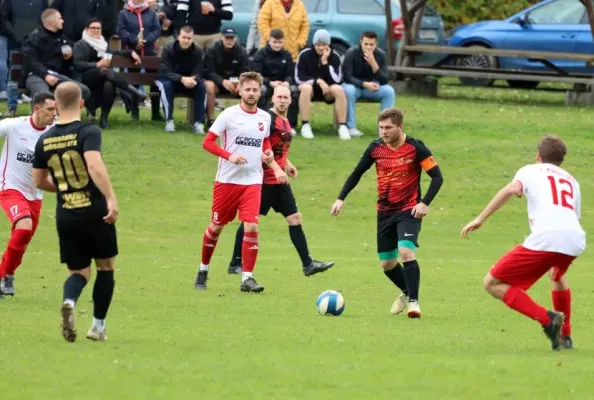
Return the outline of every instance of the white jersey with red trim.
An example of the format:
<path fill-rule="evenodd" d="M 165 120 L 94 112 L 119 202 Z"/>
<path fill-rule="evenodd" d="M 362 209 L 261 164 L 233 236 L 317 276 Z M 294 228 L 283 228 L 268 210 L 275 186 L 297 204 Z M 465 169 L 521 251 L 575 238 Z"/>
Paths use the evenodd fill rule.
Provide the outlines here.
<path fill-rule="evenodd" d="M 531 233 L 524 241 L 523 246 L 531 250 L 556 252 L 573 256 L 578 256 L 584 251 L 586 246 L 585 233 L 580 224 L 581 212 L 581 196 L 580 185 L 574 177 L 563 169 L 553 164 L 540 163 L 525 166 L 518 171 L 514 178 L 523 185 L 523 193 L 527 199 L 528 216 L 530 225 Z"/>
<path fill-rule="evenodd" d="M 35 188 L 32 176 L 32 165 L 35 146 L 41 134 L 47 131 L 49 127 L 45 129 L 39 129 L 34 126 L 31 117 L 19 117 L 5 119 L 0 121 L 0 136 L 5 137 L 5 140 L 0 160 L 0 191 L 11 189 L 19 191 L 27 200 L 39 200 L 43 198 L 42 191 Z"/>
<path fill-rule="evenodd" d="M 218 116 L 208 132 L 219 136 L 223 149 L 229 153 L 242 156 L 247 160 L 247 164 L 237 165 L 220 157 L 216 179 L 217 182 L 244 185 L 262 184 L 263 178 L 262 162 L 261 157 L 264 139 L 269 137 L 270 132 L 271 116 L 259 108 L 252 112 L 246 110 L 239 104 L 226 109 Z"/>

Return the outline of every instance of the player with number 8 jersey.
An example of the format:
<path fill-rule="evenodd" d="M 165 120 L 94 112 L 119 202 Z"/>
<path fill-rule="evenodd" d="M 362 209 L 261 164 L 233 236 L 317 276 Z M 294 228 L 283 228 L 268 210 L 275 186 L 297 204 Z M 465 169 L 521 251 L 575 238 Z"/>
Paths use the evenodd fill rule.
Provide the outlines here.
<path fill-rule="evenodd" d="M 53 124 L 56 114 L 56 109 L 53 95 L 48 92 L 38 92 L 32 100 L 33 111 L 31 116 L 5 119 L 0 122 L 0 136 L 5 138 L 0 164 L 0 203 L 3 209 L 11 223 L 11 234 L 0 265 L 0 299 L 5 295 L 15 296 L 14 278 L 15 272 L 20 265 L 24 254 L 37 228 L 41 210 L 42 192 L 36 189 L 32 176 L 32 166 L 34 149 L 38 139 Z"/>
<path fill-rule="evenodd" d="M 580 224 L 581 208 L 581 195 L 579 183 L 572 175 L 560 167 L 567 152 L 566 146 L 561 139 L 556 136 L 546 135 L 538 142 L 537 163 L 525 166 L 518 171 L 512 181 L 498 193 L 479 216 L 464 227 L 461 234 L 465 237 L 471 231 L 479 229 L 485 220 L 514 195 L 518 197 L 526 196 L 528 205 L 528 218 L 531 232 L 522 245 L 518 245 L 502 257 L 492 268 L 484 279 L 484 286 L 488 293 L 501 300 L 509 307 L 539 322 L 551 341 L 553 350 L 561 348 L 572 349 L 570 317 L 571 313 L 571 293 L 565 275 L 572 262 L 585 250 L 586 244 L 585 233 Z M 554 311 L 550 311 L 534 302 L 525 292 L 548 271 L 552 281 L 552 298 Z"/>

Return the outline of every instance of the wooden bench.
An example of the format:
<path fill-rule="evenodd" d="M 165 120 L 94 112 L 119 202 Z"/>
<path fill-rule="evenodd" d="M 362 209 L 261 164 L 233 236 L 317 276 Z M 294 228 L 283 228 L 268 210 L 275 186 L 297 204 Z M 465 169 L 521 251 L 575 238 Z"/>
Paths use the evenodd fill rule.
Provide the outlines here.
<path fill-rule="evenodd" d="M 462 47 L 427 45 L 404 45 L 402 50 L 413 55 L 424 53 L 434 53 L 447 55 L 434 65 L 414 66 L 393 66 L 389 68 L 391 73 L 407 75 L 468 77 L 466 78 L 513 80 L 552 82 L 557 82 L 573 84 L 583 84 L 590 85 L 594 84 L 594 74 L 571 73 L 553 64 L 550 60 L 565 60 L 582 61 L 587 66 L 594 66 L 594 54 L 577 54 L 569 53 L 494 49 L 479 47 Z M 531 61 L 542 62 L 550 71 L 523 71 L 499 69 L 479 69 L 460 66 L 445 65 L 453 58 L 462 55 L 479 55 L 501 57 L 507 57 L 526 58 Z"/>

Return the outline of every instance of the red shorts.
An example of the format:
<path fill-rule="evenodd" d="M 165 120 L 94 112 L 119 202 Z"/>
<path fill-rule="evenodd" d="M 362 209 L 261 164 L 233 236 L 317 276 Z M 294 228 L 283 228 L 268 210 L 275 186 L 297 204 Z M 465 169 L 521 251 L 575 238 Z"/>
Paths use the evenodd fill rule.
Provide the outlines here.
<path fill-rule="evenodd" d="M 225 225 L 234 220 L 237 213 L 239 210 L 239 220 L 243 222 L 254 223 L 258 223 L 261 198 L 262 184 L 250 185 L 240 185 L 236 184 L 215 182 L 213 193 L 212 216 L 212 222 L 216 225 Z"/>
<path fill-rule="evenodd" d="M 517 287 L 523 290 L 527 290 L 537 281 L 553 267 L 553 280 L 558 281 L 565 274 L 569 267 L 576 257 L 554 252 L 528 250 L 524 246 L 518 245 L 507 253 L 491 268 L 490 273 L 493 277 L 512 286 Z"/>
<path fill-rule="evenodd" d="M 0 202 L 5 213 L 11 222 L 14 230 L 14 225 L 20 220 L 24 218 L 31 218 L 33 225 L 33 233 L 36 229 L 38 224 L 42 204 L 41 200 L 29 200 L 24 197 L 23 194 L 16 190 L 8 189 L 9 190 L 0 191 Z"/>

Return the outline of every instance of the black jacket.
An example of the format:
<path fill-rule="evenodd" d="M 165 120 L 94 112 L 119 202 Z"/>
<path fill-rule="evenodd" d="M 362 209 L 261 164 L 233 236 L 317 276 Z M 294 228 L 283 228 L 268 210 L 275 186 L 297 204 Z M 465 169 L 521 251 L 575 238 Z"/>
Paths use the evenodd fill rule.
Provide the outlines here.
<path fill-rule="evenodd" d="M 93 68 L 97 68 L 96 64 L 100 59 L 96 50 L 89 45 L 88 43 L 81 39 L 75 45 L 73 51 L 73 63 L 75 72 L 82 73 Z M 131 57 L 133 50 L 113 51 L 108 48 L 106 52 L 115 55 Z"/>
<path fill-rule="evenodd" d="M 183 50 L 180 46 L 177 40 L 169 44 L 162 50 L 159 72 L 159 78 L 165 79 L 174 82 L 180 82 L 182 77 L 194 76 L 197 81 L 204 78 L 204 70 L 203 57 L 200 48 L 192 44 L 187 50 Z"/>
<path fill-rule="evenodd" d="M 53 0 L 51 7 L 57 10 L 61 13 L 64 23 L 63 30 L 65 34 L 71 41 L 75 42 L 81 39 L 83 30 L 85 29 L 88 21 L 92 18 L 97 18 L 104 22 L 104 14 L 107 10 L 107 6 L 105 0 Z"/>
<path fill-rule="evenodd" d="M 213 81 L 218 85 L 222 85 L 222 81 L 231 77 L 239 77 L 241 73 L 248 71 L 248 65 L 249 61 L 247 51 L 237 42 L 233 49 L 229 51 L 225 51 L 223 41 L 219 40 L 205 52 L 204 63 L 207 79 Z"/>
<path fill-rule="evenodd" d="M 187 24 L 192 26 L 196 35 L 209 35 L 221 32 L 222 20 L 233 20 L 233 14 L 232 0 L 208 0 L 214 6 L 215 11 L 207 15 L 203 15 L 201 9 L 201 4 L 202 0 L 178 0 L 178 4 L 177 8 L 178 12 L 176 27 L 180 27 Z"/>
<path fill-rule="evenodd" d="M 374 52 L 374 56 L 379 68 L 374 74 L 371 67 L 365 60 L 363 51 L 359 45 L 350 48 L 347 52 L 343 61 L 342 68 L 344 81 L 357 87 L 362 88 L 363 82 L 376 82 L 381 85 L 387 84 L 389 75 L 385 52 L 377 47 Z"/>
<path fill-rule="evenodd" d="M 329 85 L 340 84 L 342 80 L 341 67 L 341 61 L 340 56 L 335 52 L 333 50 L 328 58 L 328 62 L 325 66 L 321 65 L 320 56 L 318 56 L 313 45 L 312 46 L 301 51 L 296 62 L 295 73 L 295 81 L 298 85 L 303 83 L 307 83 L 314 85 L 317 79 L 322 79 Z"/>
<path fill-rule="evenodd" d="M 252 58 L 249 69 L 252 71 L 258 72 L 263 76 L 265 85 L 268 86 L 271 81 L 283 81 L 293 85 L 293 80 L 294 68 L 291 53 L 284 49 L 280 51 L 273 51 L 269 44 L 264 47 L 259 49 Z"/>
<path fill-rule="evenodd" d="M 49 31 L 42 27 L 39 27 L 26 37 L 23 43 L 24 65 L 25 75 L 32 73 L 44 79 L 49 70 L 69 76 L 71 75 L 72 58 L 65 60 L 60 47 L 67 44 L 72 48 L 74 43 L 68 40 L 63 31 L 53 32 Z"/>
<path fill-rule="evenodd" d="M 42 12 L 48 8 L 48 0 L 31 0 L 27 1 L 17 0 L 2 0 L 0 7 L 0 35 L 8 38 L 11 42 L 11 47 L 20 48 L 24 38 L 40 25 L 40 17 Z"/>
<path fill-rule="evenodd" d="M 176 26 L 179 21 L 177 8 L 178 4 L 178 0 L 163 0 L 163 4 L 161 9 L 159 11 L 165 13 L 165 18 L 171 20 L 171 24 L 168 29 L 162 31 L 160 36 L 170 36 L 176 34 L 180 27 Z M 160 20 L 162 26 L 163 24 L 163 20 Z"/>

